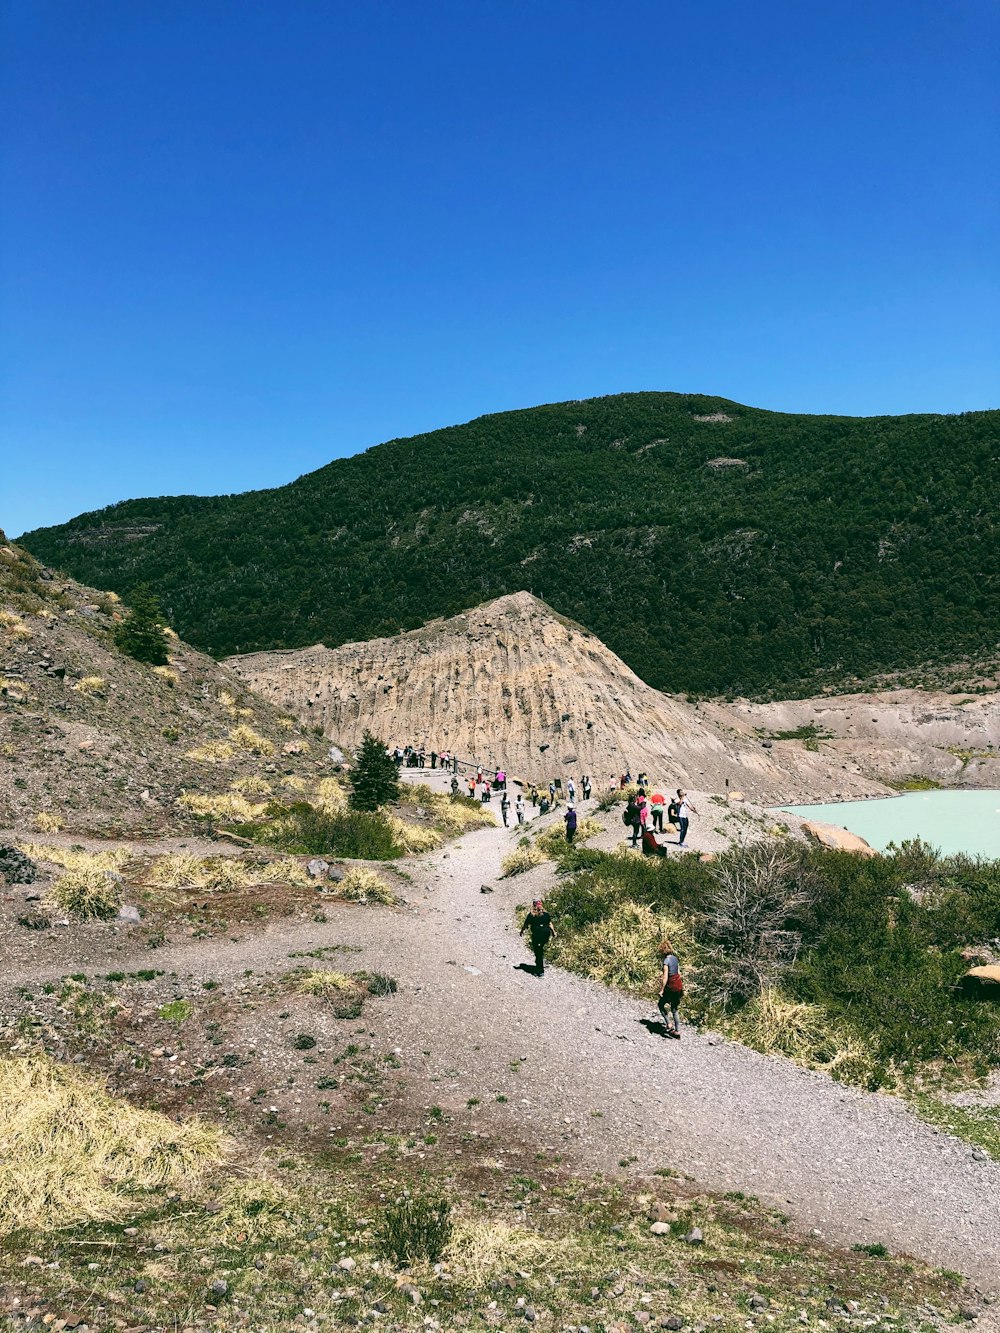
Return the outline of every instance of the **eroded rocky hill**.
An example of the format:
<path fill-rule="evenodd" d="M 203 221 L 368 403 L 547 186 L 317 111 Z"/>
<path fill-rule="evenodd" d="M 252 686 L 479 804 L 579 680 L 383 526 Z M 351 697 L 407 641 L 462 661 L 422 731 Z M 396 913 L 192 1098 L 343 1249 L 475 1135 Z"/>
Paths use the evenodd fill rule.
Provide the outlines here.
<path fill-rule="evenodd" d="M 961 745 L 981 753 L 1000 740 L 1000 711 L 995 694 L 962 709 L 946 697 L 937 704 L 908 691 L 909 704 L 881 710 L 892 726 L 825 727 L 822 718 L 834 718 L 836 700 L 800 701 L 767 709 L 741 704 L 697 704 L 653 690 L 594 636 L 523 591 L 401 635 L 328 649 L 320 645 L 304 650 L 253 654 L 230 659 L 229 665 L 250 688 L 349 746 L 367 726 L 391 743 L 417 742 L 490 765 L 502 764 L 530 781 L 589 771 L 602 788 L 612 772 L 647 770 L 659 780 L 711 791 L 742 790 L 751 800 L 772 801 L 886 793 L 885 779 L 926 771 L 932 756 L 942 777 L 954 778 L 962 772 Z M 946 710 L 951 721 L 945 731 L 924 724 Z M 815 728 L 809 724 L 820 706 L 826 710 Z M 860 697 L 855 700 L 859 717 L 866 709 Z M 909 723 L 898 720 L 909 707 Z"/>

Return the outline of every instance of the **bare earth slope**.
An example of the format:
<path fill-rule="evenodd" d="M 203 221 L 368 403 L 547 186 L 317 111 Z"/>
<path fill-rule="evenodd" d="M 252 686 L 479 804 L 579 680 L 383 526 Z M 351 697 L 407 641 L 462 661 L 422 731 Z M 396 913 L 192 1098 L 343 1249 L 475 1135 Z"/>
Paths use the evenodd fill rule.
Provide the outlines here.
<path fill-rule="evenodd" d="M 116 599 L 55 575 L 0 535 L 0 826 L 28 827 L 37 815 L 51 814 L 67 828 L 82 832 L 162 831 L 186 822 L 176 798 L 185 790 L 217 789 L 272 753 L 287 769 L 311 765 L 311 751 L 326 752 L 263 699 L 250 698 L 242 681 L 230 670 L 172 637 L 169 646 L 170 667 L 159 670 L 125 656 L 114 646 L 112 633 L 124 610 Z M 224 766 L 190 758 L 190 752 L 214 740 L 233 751 Z M 240 728 L 237 744 L 230 734 Z"/>
<path fill-rule="evenodd" d="M 817 744 L 771 739 L 771 731 L 796 730 L 822 706 L 833 718 L 836 701 L 827 699 L 787 705 L 693 704 L 650 688 L 593 634 L 559 616 L 529 593 L 505 596 L 451 619 L 434 621 L 415 631 L 329 650 L 321 645 L 302 650 L 257 653 L 229 659 L 229 665 L 254 690 L 350 746 L 367 726 L 391 743 L 420 742 L 490 766 L 501 764 L 529 781 L 589 771 L 602 784 L 612 772 L 647 770 L 659 779 L 722 792 L 727 784 L 760 802 L 883 794 L 890 790 L 880 778 L 930 770 L 925 753 L 932 750 L 938 770 L 953 777 L 963 763 L 944 744 L 977 749 L 1000 742 L 1000 707 L 992 694 L 961 710 L 950 696 L 928 702 L 917 695 L 902 709 L 913 721 L 881 729 L 871 726 Z M 936 716 L 946 710 L 951 721 L 945 731 L 923 729 L 924 714 Z"/>

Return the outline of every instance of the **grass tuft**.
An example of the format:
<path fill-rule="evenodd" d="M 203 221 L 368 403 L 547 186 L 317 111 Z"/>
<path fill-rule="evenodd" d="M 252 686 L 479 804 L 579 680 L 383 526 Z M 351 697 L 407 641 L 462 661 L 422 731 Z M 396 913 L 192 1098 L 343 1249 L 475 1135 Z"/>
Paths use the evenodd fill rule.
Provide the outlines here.
<path fill-rule="evenodd" d="M 221 1134 L 192 1120 L 181 1126 L 159 1114 L 142 1110 L 109 1095 L 100 1081 L 41 1057 L 0 1060 L 0 1138 L 5 1150 L 0 1165 L 0 1235 L 26 1229 L 45 1231 L 84 1221 L 111 1221 L 129 1213 L 137 1196 L 170 1188 L 190 1187 L 222 1159 L 227 1147 Z"/>
<path fill-rule="evenodd" d="M 378 874 L 366 867 L 360 866 L 352 866 L 346 872 L 338 887 L 340 894 L 344 897 L 355 901 L 394 904 L 398 902 L 398 897 Z"/>

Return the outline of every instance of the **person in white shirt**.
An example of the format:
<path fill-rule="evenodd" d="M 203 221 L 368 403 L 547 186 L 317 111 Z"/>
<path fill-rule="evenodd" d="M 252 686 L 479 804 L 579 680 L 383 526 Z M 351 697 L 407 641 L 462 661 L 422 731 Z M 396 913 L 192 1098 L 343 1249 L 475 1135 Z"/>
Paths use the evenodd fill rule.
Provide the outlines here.
<path fill-rule="evenodd" d="M 677 789 L 677 795 L 679 803 L 679 834 L 678 845 L 683 847 L 686 837 L 691 815 L 697 815 L 698 812 L 691 802 L 686 791 L 681 789 Z"/>

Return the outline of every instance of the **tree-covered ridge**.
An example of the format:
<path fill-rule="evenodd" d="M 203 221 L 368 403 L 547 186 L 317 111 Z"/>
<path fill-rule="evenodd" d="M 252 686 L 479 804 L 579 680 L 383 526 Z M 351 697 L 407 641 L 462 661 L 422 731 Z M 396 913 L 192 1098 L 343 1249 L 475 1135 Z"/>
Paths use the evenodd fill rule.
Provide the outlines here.
<path fill-rule="evenodd" d="M 122 591 L 148 582 L 181 635 L 217 655 L 322 642 L 332 645 L 396 632 L 524 588 L 594 632 L 655 687 L 701 693 L 793 690 L 995 649 L 999 613 L 1000 412 L 861 418 L 780 414 L 695 395 L 639 392 L 486 416 L 466 424 L 380 445 L 273 490 L 213 498 L 177 497 L 128 501 L 25 536 L 24 546 L 90 584 Z"/>

